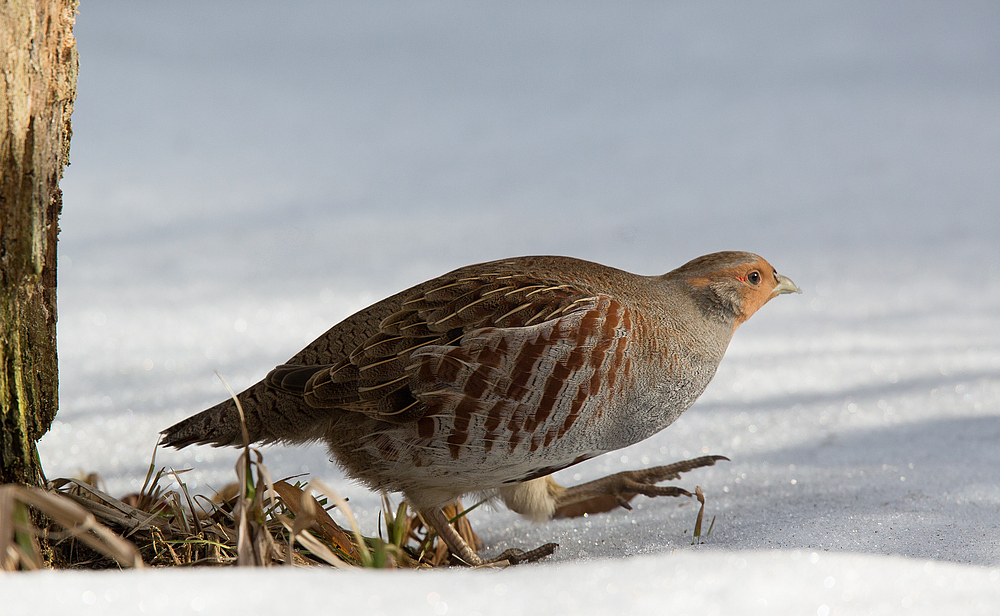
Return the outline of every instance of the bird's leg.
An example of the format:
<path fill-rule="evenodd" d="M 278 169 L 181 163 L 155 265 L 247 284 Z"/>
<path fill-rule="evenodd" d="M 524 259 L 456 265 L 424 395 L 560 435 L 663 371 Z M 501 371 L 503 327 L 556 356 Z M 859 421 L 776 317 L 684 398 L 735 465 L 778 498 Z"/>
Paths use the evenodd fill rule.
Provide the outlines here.
<path fill-rule="evenodd" d="M 428 524 L 434 528 L 438 535 L 445 543 L 452 553 L 468 565 L 473 566 L 483 565 L 483 562 L 449 522 L 440 507 L 429 507 L 418 510 L 420 514 Z"/>
<path fill-rule="evenodd" d="M 428 508 L 419 510 L 421 515 L 429 525 L 433 527 L 452 553 L 469 566 L 507 566 L 535 562 L 552 554 L 558 545 L 554 543 L 548 543 L 528 552 L 516 548 L 508 549 L 500 555 L 488 561 L 483 561 L 468 544 L 451 524 L 441 508 Z"/>
<path fill-rule="evenodd" d="M 729 459 L 723 456 L 705 456 L 668 465 L 633 471 L 624 471 L 583 484 L 564 489 L 556 495 L 556 506 L 552 517 L 559 518 L 579 517 L 586 514 L 606 512 L 618 506 L 631 510 L 629 503 L 636 495 L 641 494 L 649 497 L 664 496 L 693 496 L 690 492 L 679 487 L 654 485 L 659 482 L 678 479 L 681 473 L 702 467 L 714 465 L 716 461 Z"/>

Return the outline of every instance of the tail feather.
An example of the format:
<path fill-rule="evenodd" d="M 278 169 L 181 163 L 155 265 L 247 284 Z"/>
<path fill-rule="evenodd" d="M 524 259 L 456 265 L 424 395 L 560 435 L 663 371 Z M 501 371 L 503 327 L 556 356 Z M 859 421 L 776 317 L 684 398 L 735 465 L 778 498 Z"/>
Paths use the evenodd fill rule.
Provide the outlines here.
<path fill-rule="evenodd" d="M 305 443 L 321 439 L 337 413 L 334 409 L 317 409 L 311 407 L 299 396 L 276 390 L 261 381 L 238 395 L 243 410 L 250 443 L 271 443 L 275 442 L 296 443 Z M 234 400 L 228 399 L 162 431 L 160 445 L 179 449 L 194 444 L 206 444 L 214 446 L 240 446 L 244 445 L 239 413 Z"/>
<path fill-rule="evenodd" d="M 209 444 L 216 447 L 242 445 L 243 439 L 238 410 L 233 400 L 229 399 L 182 421 L 162 431 L 160 445 L 180 449 L 193 444 Z M 255 440 L 251 432 L 251 443 Z"/>

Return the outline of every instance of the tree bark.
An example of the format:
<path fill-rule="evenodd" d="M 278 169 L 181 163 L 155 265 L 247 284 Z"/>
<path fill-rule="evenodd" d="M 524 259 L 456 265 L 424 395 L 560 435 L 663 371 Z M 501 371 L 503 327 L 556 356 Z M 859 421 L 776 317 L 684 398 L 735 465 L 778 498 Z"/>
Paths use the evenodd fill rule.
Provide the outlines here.
<path fill-rule="evenodd" d="M 56 337 L 56 248 L 62 197 L 58 185 L 68 159 L 71 130 L 70 118 L 75 100 L 78 60 L 73 32 L 77 0 L 0 0 L 0 129 L 0 341 L 0 483 L 41 485 L 45 480 L 36 450 L 36 441 L 49 429 L 58 407 L 58 383 Z"/>

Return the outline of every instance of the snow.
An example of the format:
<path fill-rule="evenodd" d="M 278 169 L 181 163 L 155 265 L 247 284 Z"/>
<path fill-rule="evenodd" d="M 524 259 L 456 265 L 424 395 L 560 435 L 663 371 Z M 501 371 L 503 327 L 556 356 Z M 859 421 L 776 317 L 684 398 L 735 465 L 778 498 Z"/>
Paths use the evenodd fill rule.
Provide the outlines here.
<path fill-rule="evenodd" d="M 618 613 L 663 614 L 868 614 L 992 614 L 1000 598 L 1000 571 L 946 563 L 881 556 L 793 551 L 702 552 L 680 552 L 670 555 L 518 567 L 504 571 L 441 570 L 428 572 L 399 571 L 391 572 L 270 569 L 261 573 L 237 570 L 159 571 L 148 573 L 77 573 L 45 572 L 26 576 L 31 582 L 14 586 L 4 595 L 12 613 L 37 613 L 39 588 L 50 588 L 45 603 L 55 612 L 82 614 L 134 613 L 163 614 L 236 613 L 254 616 L 275 613 L 275 608 L 310 613 L 388 614 L 443 615 Z"/>
<path fill-rule="evenodd" d="M 464 264 L 519 254 L 568 254 L 642 273 L 662 273 L 700 254 L 723 249 L 754 250 L 806 291 L 775 299 L 739 330 L 709 390 L 676 424 L 644 442 L 557 473 L 563 485 L 712 452 L 733 460 L 687 474 L 678 485 L 704 488 L 715 527 L 703 545 L 691 546 L 696 502 L 637 498 L 634 510 L 536 526 L 507 511 L 476 510 L 471 517 L 489 556 L 554 540 L 561 547 L 545 563 L 502 571 L 352 572 L 265 570 L 54 572 L 0 577 L 0 592 L 17 613 L 195 613 L 223 609 L 259 614 L 290 605 L 390 613 L 729 613 L 884 614 L 994 613 L 1000 597 L 1000 178 L 1000 7 L 991 3 L 878 2 L 634 4 L 303 3 L 286 11 L 271 3 L 141 3 L 92 1 L 82 4 L 76 30 L 82 61 L 60 242 L 59 323 L 62 408 L 39 448 L 49 477 L 97 471 L 115 495 L 139 489 L 160 429 L 225 397 L 216 368 L 237 388 L 248 386 L 341 318 L 386 295 Z M 308 472 L 349 496 L 363 530 L 375 532 L 380 500 L 340 475 L 321 447 L 264 449 L 265 460 L 275 477 Z M 231 482 L 235 450 L 157 451 L 157 462 L 185 469 L 199 491 Z"/>

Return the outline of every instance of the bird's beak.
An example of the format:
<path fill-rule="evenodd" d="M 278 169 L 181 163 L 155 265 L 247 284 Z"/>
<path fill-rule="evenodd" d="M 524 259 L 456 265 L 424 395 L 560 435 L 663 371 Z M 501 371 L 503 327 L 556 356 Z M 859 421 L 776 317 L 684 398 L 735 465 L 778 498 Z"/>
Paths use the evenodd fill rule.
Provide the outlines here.
<path fill-rule="evenodd" d="M 783 275 L 777 274 L 778 283 L 774 288 L 772 292 L 772 296 L 789 293 L 802 293 L 801 289 L 790 279 Z"/>

